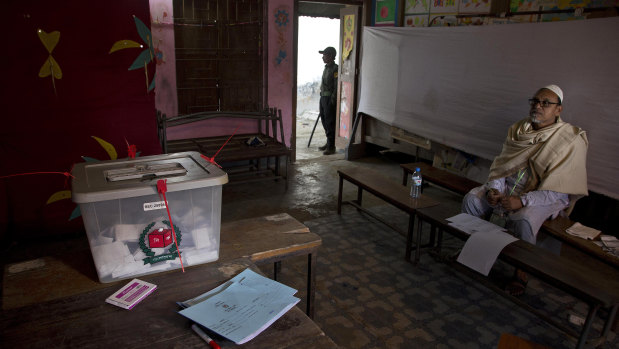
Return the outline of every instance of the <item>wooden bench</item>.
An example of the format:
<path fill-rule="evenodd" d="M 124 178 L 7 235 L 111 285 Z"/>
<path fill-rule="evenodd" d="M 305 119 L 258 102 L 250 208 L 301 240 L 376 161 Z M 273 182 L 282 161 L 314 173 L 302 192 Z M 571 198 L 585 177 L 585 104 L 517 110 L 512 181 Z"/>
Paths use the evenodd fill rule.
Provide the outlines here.
<path fill-rule="evenodd" d="M 458 194 L 464 195 L 474 188 L 483 184 L 438 168 L 422 162 L 400 164 L 403 171 L 403 185 L 407 186 L 407 180 L 414 171 L 416 167 L 420 168 L 422 175 L 424 181 L 435 184 Z M 590 241 L 570 235 L 565 230 L 575 223 L 567 217 L 558 216 L 556 219 L 545 221 L 542 226 L 543 231 L 572 246 L 579 250 L 597 258 L 615 267 L 619 267 L 619 259 L 603 251 L 601 247 Z"/>
<path fill-rule="evenodd" d="M 219 111 L 203 112 L 167 118 L 165 114 L 157 111 L 157 120 L 159 137 L 164 153 L 169 153 L 189 151 L 197 151 L 206 156 L 211 157 L 218 153 L 214 160 L 225 168 L 232 182 L 240 180 L 247 181 L 280 179 L 284 177 L 287 190 L 288 184 L 288 169 L 292 150 L 285 145 L 281 110 L 272 108 L 263 112 L 225 112 Z M 227 135 L 208 137 L 168 140 L 167 133 L 168 128 L 218 118 L 228 118 L 253 120 L 257 122 L 258 133 L 244 134 Z M 259 146 L 248 145 L 247 141 L 254 137 L 258 137 L 264 144 Z M 284 158 L 285 171 L 281 176 L 281 158 Z M 217 153 L 227 139 L 231 138 L 221 151 Z M 270 159 L 274 159 L 274 168 L 270 164 Z M 262 167 L 262 160 L 266 161 L 266 167 Z M 248 166 L 238 164 L 248 162 Z"/>
<path fill-rule="evenodd" d="M 347 168 L 338 170 L 339 180 L 339 185 L 337 209 L 338 214 L 341 214 L 341 208 L 342 204 L 349 204 L 366 213 L 384 224 L 406 236 L 406 251 L 405 256 L 406 260 L 410 260 L 411 255 L 415 216 L 416 210 L 422 207 L 437 205 L 437 201 L 425 195 L 416 199 L 410 198 L 410 193 L 396 182 L 383 175 L 374 171 L 365 169 L 359 170 Z M 362 207 L 362 191 L 365 190 L 388 203 L 393 205 L 409 215 L 408 231 L 404 232 L 370 211 Z M 357 186 L 357 199 L 353 201 L 342 201 L 344 180 L 345 180 Z M 417 235 L 416 250 L 414 263 L 417 264 L 420 258 L 421 234 Z"/>
<path fill-rule="evenodd" d="M 577 338 L 577 348 L 582 348 L 587 342 L 593 321 L 601 308 L 608 310 L 608 314 L 600 337 L 589 342 L 599 344 L 604 342 L 615 318 L 619 304 L 619 271 L 615 268 L 599 262 L 594 268 L 587 263 L 578 263 L 570 259 L 552 253 L 544 249 L 518 239 L 504 248 L 498 258 L 511 265 L 535 276 L 541 280 L 589 304 L 589 311 L 584 324 L 579 334 L 567 327 L 550 319 L 534 308 L 528 306 L 528 309 L 563 331 Z M 440 250 L 443 230 L 463 240 L 468 239 L 469 235 L 450 225 L 446 219 L 458 213 L 449 210 L 441 205 L 417 209 L 418 225 L 419 234 L 423 222 L 429 222 L 433 228 L 438 228 L 439 232 L 437 246 Z M 509 296 L 509 298 L 522 305 L 522 301 L 515 297 Z"/>

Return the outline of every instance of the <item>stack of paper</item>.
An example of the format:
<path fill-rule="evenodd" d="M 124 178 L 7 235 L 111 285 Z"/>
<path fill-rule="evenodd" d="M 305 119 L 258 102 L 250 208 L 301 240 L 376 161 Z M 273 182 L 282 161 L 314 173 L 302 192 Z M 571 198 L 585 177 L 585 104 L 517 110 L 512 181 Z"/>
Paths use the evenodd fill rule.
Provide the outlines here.
<path fill-rule="evenodd" d="M 600 241 L 600 245 L 604 251 L 619 258 L 619 241 L 615 236 L 609 235 L 602 235 Z"/>
<path fill-rule="evenodd" d="M 257 274 L 248 268 L 241 273 L 225 283 L 212 290 L 192 299 L 177 303 L 184 308 L 179 313 L 210 330 L 238 344 L 242 344 L 250 340 L 267 328 L 301 300 L 293 296 L 297 290 Z"/>
<path fill-rule="evenodd" d="M 457 259 L 458 262 L 486 276 L 488 275 L 498 256 L 504 247 L 518 239 L 507 233 L 505 229 L 501 227 L 477 217 L 462 212 L 461 214 L 448 218 L 449 224 L 464 232 L 470 234 Z"/>
<path fill-rule="evenodd" d="M 600 235 L 601 231 L 588 227 L 576 222 L 570 227 L 566 229 L 566 232 L 571 235 L 590 240 L 594 240 Z"/>
<path fill-rule="evenodd" d="M 470 235 L 480 231 L 483 232 L 505 232 L 506 229 L 497 225 L 472 215 L 464 213 L 462 213 L 455 216 L 451 217 L 446 220 L 450 222 L 449 225 L 453 226 L 459 230 L 469 234 Z"/>

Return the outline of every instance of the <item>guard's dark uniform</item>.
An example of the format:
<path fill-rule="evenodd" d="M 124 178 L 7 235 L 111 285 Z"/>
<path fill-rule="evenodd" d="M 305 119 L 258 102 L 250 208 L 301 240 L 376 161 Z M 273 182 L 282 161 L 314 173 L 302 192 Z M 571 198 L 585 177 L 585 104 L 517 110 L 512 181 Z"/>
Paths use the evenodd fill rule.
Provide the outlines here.
<path fill-rule="evenodd" d="M 338 65 L 333 62 L 326 64 L 323 72 L 320 92 L 320 96 L 319 112 L 322 119 L 322 124 L 325 130 L 327 141 L 327 149 L 331 149 L 335 147 L 335 122 L 337 90 Z"/>

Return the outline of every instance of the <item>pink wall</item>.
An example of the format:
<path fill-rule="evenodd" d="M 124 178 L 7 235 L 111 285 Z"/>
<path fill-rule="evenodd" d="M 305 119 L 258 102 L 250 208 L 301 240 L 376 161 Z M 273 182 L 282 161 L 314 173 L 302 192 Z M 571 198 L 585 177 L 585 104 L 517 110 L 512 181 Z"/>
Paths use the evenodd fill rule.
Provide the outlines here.
<path fill-rule="evenodd" d="M 155 48 L 156 59 L 155 94 L 155 105 L 156 109 L 169 116 L 176 116 L 178 108 L 177 105 L 176 80 L 175 49 L 172 0 L 150 0 L 151 24 L 151 30 L 153 37 L 153 44 Z"/>
<path fill-rule="evenodd" d="M 289 146 L 291 145 L 292 122 L 292 96 L 294 81 L 293 71 L 294 49 L 293 51 L 294 25 L 293 0 L 274 0 L 268 2 L 267 16 L 268 28 L 268 102 L 269 106 L 281 109 L 283 118 L 285 143 Z"/>

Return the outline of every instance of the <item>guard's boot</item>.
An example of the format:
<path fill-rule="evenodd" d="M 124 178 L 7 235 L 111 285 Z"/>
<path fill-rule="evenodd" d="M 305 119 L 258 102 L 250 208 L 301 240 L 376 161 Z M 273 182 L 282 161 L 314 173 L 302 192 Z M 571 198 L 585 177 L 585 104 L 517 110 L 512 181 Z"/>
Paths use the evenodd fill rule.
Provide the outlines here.
<path fill-rule="evenodd" d="M 323 155 L 331 155 L 335 153 L 336 151 L 335 147 L 327 147 L 323 153 Z"/>

